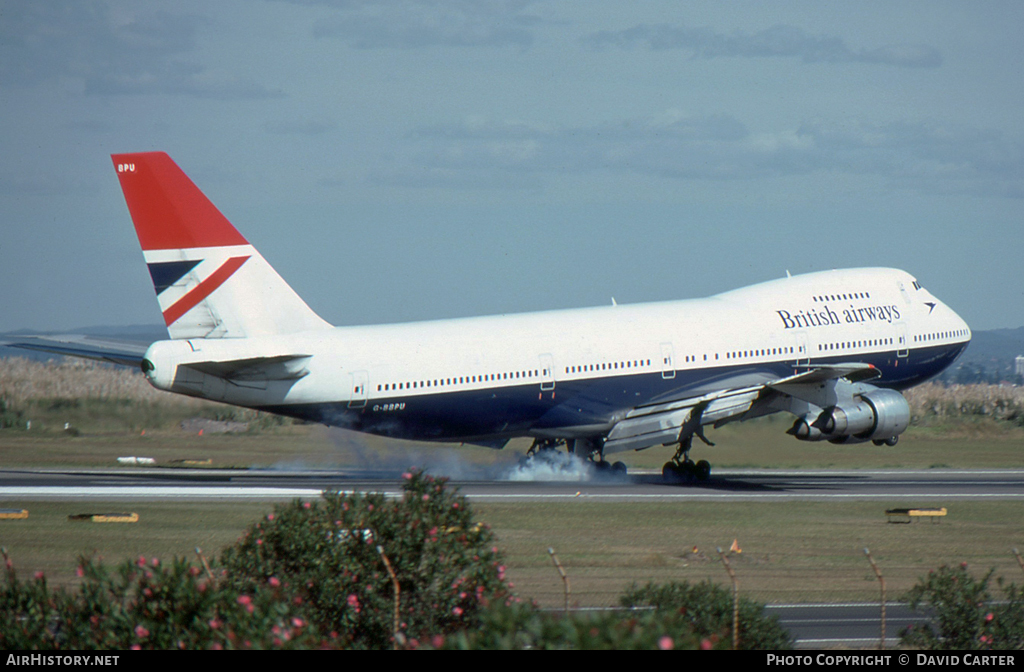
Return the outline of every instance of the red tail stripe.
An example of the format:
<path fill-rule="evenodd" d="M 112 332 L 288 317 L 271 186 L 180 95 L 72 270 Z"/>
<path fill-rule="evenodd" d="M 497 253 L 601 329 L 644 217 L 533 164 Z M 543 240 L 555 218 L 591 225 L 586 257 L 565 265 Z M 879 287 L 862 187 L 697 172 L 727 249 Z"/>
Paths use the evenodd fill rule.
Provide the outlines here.
<path fill-rule="evenodd" d="M 244 238 L 165 152 L 149 152 L 111 155 L 141 246 L 143 250 L 182 249 L 248 244 Z"/>
<path fill-rule="evenodd" d="M 207 278 L 164 311 L 163 316 L 168 327 L 202 301 L 223 284 L 229 278 L 248 260 L 251 256 L 231 257 Z"/>

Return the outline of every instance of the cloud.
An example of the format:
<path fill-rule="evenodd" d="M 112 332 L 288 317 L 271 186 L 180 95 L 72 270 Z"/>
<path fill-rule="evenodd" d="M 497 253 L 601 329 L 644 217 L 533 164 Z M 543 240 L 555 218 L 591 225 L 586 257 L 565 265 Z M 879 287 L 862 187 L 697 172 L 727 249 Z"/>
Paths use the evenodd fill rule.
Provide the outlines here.
<path fill-rule="evenodd" d="M 534 30 L 543 20 L 527 11 L 530 2 L 526 0 L 284 0 L 305 5 L 323 5 L 336 10 L 334 15 L 317 21 L 313 29 L 314 37 L 340 39 L 360 49 L 392 48 L 405 49 L 440 46 L 447 47 L 512 47 L 527 48 L 534 42 Z"/>
<path fill-rule="evenodd" d="M 112 13 L 104 2 L 77 0 L 72 2 L 18 3 L 5 7 L 0 25 L 0 87 L 23 87 L 56 82 L 77 86 L 86 93 L 95 95 L 156 94 L 182 95 L 207 98 L 257 98 L 280 97 L 283 92 L 268 89 L 257 83 L 229 74 L 210 71 L 188 59 L 196 48 L 199 34 L 207 25 L 206 20 L 195 14 L 172 14 L 165 11 Z"/>
<path fill-rule="evenodd" d="M 424 175 L 442 175 L 453 181 L 460 174 L 473 175 L 476 181 L 497 181 L 504 175 L 578 174 L 595 173 L 650 175 L 677 180 L 744 180 L 826 173 L 877 177 L 892 188 L 1024 198 L 1024 143 L 1001 132 L 964 126 L 905 121 L 881 125 L 854 121 L 832 122 L 809 120 L 794 128 L 754 134 L 739 120 L 729 114 L 689 115 L 672 110 L 656 117 L 629 120 L 614 124 L 557 128 L 473 119 L 462 123 L 421 127 L 408 135 L 412 163 Z"/>
<path fill-rule="evenodd" d="M 658 24 L 640 24 L 620 31 L 599 31 L 583 37 L 584 44 L 595 49 L 644 47 L 651 50 L 687 50 L 696 58 L 710 59 L 727 57 L 742 58 L 796 58 L 805 63 L 865 63 L 904 67 L 936 68 L 942 64 L 942 54 L 934 47 L 915 45 L 894 45 L 871 49 L 853 49 L 838 37 L 811 35 L 799 27 L 780 25 L 753 33 L 738 31 L 728 34 L 717 32 L 710 28 L 697 28 L 662 23 Z"/>

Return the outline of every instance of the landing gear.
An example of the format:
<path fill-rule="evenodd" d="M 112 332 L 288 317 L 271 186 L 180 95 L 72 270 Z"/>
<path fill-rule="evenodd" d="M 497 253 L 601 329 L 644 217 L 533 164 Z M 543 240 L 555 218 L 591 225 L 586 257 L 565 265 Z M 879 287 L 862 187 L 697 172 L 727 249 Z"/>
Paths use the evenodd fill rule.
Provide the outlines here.
<path fill-rule="evenodd" d="M 573 446 L 568 444 L 567 440 L 559 439 L 542 439 L 538 438 L 533 441 L 531 446 L 527 451 L 527 457 L 532 457 L 540 453 L 557 450 L 560 445 L 566 445 L 569 453 L 573 453 Z"/>
<path fill-rule="evenodd" d="M 695 463 L 689 459 L 688 453 L 692 447 L 693 436 L 695 435 L 710 446 L 714 445 L 699 431 L 684 436 L 681 431 L 679 447 L 671 461 L 665 463 L 662 470 L 663 480 L 668 483 L 703 482 L 709 479 L 711 468 L 710 463 L 704 459 Z"/>
<path fill-rule="evenodd" d="M 873 444 L 877 446 L 887 445 L 891 447 L 897 445 L 899 439 L 898 435 L 887 439 L 877 440 L 873 440 Z"/>
<path fill-rule="evenodd" d="M 603 438 L 547 439 L 536 438 L 527 452 L 527 459 L 545 458 L 549 460 L 559 454 L 556 449 L 565 445 L 566 453 L 561 455 L 570 461 L 574 455 L 582 463 L 589 466 L 593 474 L 604 474 L 618 476 L 627 476 L 627 467 L 623 462 L 617 461 L 613 463 L 605 460 L 603 454 Z"/>

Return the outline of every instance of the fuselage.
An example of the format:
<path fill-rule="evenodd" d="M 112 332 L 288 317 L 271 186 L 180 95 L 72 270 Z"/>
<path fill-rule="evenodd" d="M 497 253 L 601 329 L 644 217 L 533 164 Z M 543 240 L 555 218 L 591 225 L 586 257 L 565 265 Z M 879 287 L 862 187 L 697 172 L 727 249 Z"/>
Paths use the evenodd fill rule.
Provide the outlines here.
<path fill-rule="evenodd" d="M 146 356 L 155 366 L 147 375 L 157 387 L 355 430 L 397 437 L 500 445 L 514 436 L 565 438 L 601 436 L 632 408 L 782 378 L 806 364 L 866 363 L 878 369 L 877 386 L 902 390 L 935 376 L 951 364 L 971 340 L 970 328 L 960 317 L 901 270 L 876 268 L 820 272 L 775 280 L 701 299 L 387 325 L 347 327 L 238 339 L 162 341 L 154 345 Z M 181 363 L 289 356 L 290 373 L 236 382 L 193 372 L 186 376 L 175 368 Z"/>

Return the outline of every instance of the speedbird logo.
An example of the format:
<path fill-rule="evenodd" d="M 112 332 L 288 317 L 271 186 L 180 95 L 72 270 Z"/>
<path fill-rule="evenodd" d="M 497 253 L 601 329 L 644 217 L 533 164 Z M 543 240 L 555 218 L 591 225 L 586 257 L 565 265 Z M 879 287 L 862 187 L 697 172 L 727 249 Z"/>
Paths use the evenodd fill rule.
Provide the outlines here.
<path fill-rule="evenodd" d="M 784 310 L 776 310 L 786 329 L 832 326 L 844 323 L 851 324 L 882 321 L 889 323 L 900 319 L 901 315 L 896 305 L 864 307 L 856 308 L 851 304 L 848 309 L 841 309 L 842 316 L 830 307 L 826 306 L 822 309 L 801 310 L 794 314 Z"/>

